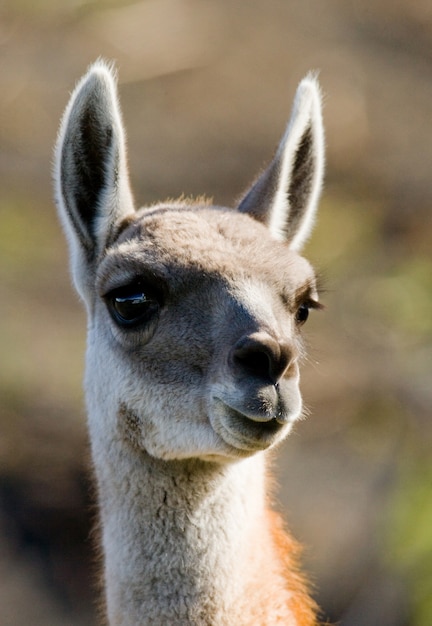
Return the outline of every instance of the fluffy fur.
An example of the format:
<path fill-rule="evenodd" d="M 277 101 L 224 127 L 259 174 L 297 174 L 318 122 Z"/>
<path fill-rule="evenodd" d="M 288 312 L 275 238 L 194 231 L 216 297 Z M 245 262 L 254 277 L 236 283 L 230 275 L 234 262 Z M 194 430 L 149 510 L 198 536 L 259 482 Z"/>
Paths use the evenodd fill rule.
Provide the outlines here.
<path fill-rule="evenodd" d="M 78 84 L 64 115 L 57 142 L 55 175 L 57 204 L 70 246 L 73 279 L 88 311 L 88 340 L 85 381 L 89 428 L 99 501 L 107 613 L 110 626 L 162 625 L 169 624 L 228 626 L 313 626 L 316 612 L 296 565 L 297 548 L 267 505 L 266 452 L 284 439 L 302 411 L 299 383 L 299 362 L 302 352 L 300 327 L 309 309 L 318 306 L 314 271 L 297 252 L 311 230 L 322 179 L 323 155 L 319 89 L 311 76 L 300 84 L 289 126 L 274 159 L 236 209 L 180 201 L 134 210 L 127 172 L 125 140 L 112 68 L 98 61 Z"/>

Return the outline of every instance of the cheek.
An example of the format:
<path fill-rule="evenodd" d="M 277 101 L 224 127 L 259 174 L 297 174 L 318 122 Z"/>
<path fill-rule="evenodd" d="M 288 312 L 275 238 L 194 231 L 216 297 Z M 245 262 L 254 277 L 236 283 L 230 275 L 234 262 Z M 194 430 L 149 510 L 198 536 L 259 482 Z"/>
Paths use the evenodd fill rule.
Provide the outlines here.
<path fill-rule="evenodd" d="M 154 457 L 167 459 L 182 458 L 199 454 L 203 442 L 207 441 L 206 448 L 210 442 L 211 435 L 207 432 L 210 428 L 206 417 L 202 379 L 200 373 L 188 368 L 183 368 L 180 364 L 156 359 L 154 365 L 136 375 L 128 374 L 129 385 L 117 389 L 116 407 L 116 429 L 122 438 L 137 448 L 146 451 Z M 197 440 L 201 440 L 200 446 Z"/>

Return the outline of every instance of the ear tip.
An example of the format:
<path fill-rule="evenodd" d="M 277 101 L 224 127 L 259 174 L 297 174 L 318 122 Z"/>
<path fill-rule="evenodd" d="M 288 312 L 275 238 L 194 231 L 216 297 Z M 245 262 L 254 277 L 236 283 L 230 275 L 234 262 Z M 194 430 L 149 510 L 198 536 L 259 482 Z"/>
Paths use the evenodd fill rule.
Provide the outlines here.
<path fill-rule="evenodd" d="M 115 86 L 117 82 L 117 74 L 114 62 L 106 60 L 100 56 L 96 61 L 91 64 L 88 69 L 82 80 L 83 84 L 94 79 L 107 83 L 112 86 Z"/>
<path fill-rule="evenodd" d="M 303 104 L 309 103 L 320 111 L 323 98 L 321 87 L 318 78 L 318 71 L 311 71 L 300 81 L 297 91 L 296 98 Z"/>
<path fill-rule="evenodd" d="M 114 63 L 106 60 L 100 57 L 88 67 L 87 71 L 80 79 L 76 85 L 71 97 L 68 108 L 71 108 L 73 103 L 78 100 L 91 98 L 95 92 L 99 92 L 102 87 L 102 92 L 114 94 L 117 92 L 117 76 Z"/>
<path fill-rule="evenodd" d="M 110 110 L 116 109 L 117 95 L 117 78 L 114 63 L 99 58 L 93 63 L 89 67 L 87 71 L 78 82 L 71 97 L 64 116 L 66 120 L 74 108 L 78 107 L 78 109 L 86 103 L 93 102 L 105 103 Z"/>

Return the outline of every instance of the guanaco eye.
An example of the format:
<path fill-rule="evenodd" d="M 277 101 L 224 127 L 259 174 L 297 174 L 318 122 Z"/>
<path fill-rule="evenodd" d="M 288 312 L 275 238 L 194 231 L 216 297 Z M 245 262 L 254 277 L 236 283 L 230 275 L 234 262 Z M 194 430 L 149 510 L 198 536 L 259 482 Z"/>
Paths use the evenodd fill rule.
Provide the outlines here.
<path fill-rule="evenodd" d="M 145 289 L 138 285 L 132 285 L 130 286 L 121 288 L 109 293 L 106 298 L 107 305 L 112 317 L 120 326 L 127 327 L 135 327 L 140 325 L 144 325 L 158 316 L 160 308 L 160 297 L 151 289 Z"/>
<path fill-rule="evenodd" d="M 309 314 L 309 306 L 306 304 L 301 304 L 297 310 L 296 315 L 296 322 L 300 325 L 305 323 L 308 318 Z"/>

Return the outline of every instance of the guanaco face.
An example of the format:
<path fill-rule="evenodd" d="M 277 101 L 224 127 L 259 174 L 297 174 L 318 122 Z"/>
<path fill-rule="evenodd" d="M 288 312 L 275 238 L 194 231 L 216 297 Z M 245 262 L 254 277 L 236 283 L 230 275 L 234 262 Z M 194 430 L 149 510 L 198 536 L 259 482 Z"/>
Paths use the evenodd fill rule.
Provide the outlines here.
<path fill-rule="evenodd" d="M 204 203 L 169 202 L 135 211 L 127 175 L 124 134 L 117 101 L 115 80 L 109 67 L 99 62 L 92 67 L 75 90 L 65 114 L 59 136 L 56 157 L 56 193 L 60 214 L 70 242 L 74 282 L 86 305 L 89 318 L 86 386 L 92 436 L 106 441 L 114 433 L 159 459 L 199 458 L 225 460 L 248 456 L 282 441 L 301 414 L 302 404 L 299 388 L 299 360 L 302 354 L 301 329 L 311 309 L 319 307 L 314 269 L 298 254 L 312 227 L 323 176 L 323 139 L 319 90 L 314 77 L 308 77 L 299 85 L 291 120 L 274 158 L 234 210 Z"/>

